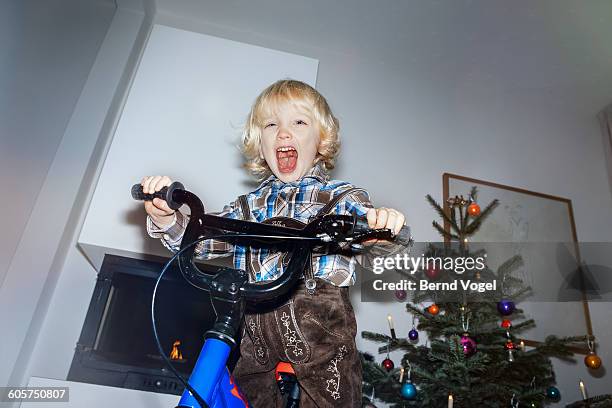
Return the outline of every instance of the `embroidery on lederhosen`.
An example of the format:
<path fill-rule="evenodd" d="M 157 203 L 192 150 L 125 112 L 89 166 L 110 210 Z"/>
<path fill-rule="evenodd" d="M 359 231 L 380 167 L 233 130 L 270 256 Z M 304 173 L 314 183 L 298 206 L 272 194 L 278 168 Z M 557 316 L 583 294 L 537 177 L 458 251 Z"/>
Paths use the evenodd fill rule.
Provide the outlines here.
<path fill-rule="evenodd" d="M 329 364 L 327 368 L 327 371 L 332 373 L 332 378 L 326 380 L 326 392 L 327 390 L 335 401 L 341 397 L 340 392 L 340 386 L 341 376 L 339 368 L 338 370 L 338 365 L 344 358 L 348 352 L 346 345 L 342 345 L 333 359 L 331 359 Z"/>
<path fill-rule="evenodd" d="M 307 362 L 310 358 L 311 350 L 299 328 L 296 322 L 292 299 L 289 302 L 274 310 L 274 314 L 286 357 L 291 363 L 299 364 Z"/>
<path fill-rule="evenodd" d="M 262 365 L 266 365 L 269 360 L 269 354 L 267 345 L 261 329 L 261 324 L 260 315 L 258 314 L 254 316 L 248 316 L 247 325 L 253 345 L 254 349 L 254 355 L 257 362 Z"/>

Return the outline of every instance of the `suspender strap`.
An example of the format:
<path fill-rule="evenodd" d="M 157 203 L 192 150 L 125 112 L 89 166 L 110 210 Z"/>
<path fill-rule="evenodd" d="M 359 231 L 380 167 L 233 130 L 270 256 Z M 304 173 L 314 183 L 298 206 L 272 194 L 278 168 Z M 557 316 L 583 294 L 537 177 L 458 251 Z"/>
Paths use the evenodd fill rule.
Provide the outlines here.
<path fill-rule="evenodd" d="M 334 197 L 317 213 L 316 217 L 318 217 L 326 215 L 333 211 L 338 202 L 348 195 L 353 193 L 360 192 L 365 193 L 365 189 L 354 187 L 340 193 Z"/>
<path fill-rule="evenodd" d="M 242 219 L 248 221 L 252 220 L 251 214 L 246 195 L 241 195 L 238 199 L 238 203 L 240 207 L 242 215 Z M 252 260 L 250 247 L 246 246 L 245 249 L 245 267 L 248 274 L 251 282 L 255 281 L 256 277 L 252 267 Z"/>
<path fill-rule="evenodd" d="M 252 220 L 251 219 L 251 214 L 248 203 L 247 196 L 245 195 L 240 195 L 238 199 L 238 203 L 241 209 L 242 215 L 242 219 L 248 221 Z"/>

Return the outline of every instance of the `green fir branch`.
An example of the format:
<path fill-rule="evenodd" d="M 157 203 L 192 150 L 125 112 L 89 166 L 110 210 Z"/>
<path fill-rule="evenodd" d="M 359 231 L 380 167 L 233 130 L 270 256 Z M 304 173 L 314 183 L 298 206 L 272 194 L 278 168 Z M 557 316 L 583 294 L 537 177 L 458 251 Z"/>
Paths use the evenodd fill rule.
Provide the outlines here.
<path fill-rule="evenodd" d="M 505 276 L 509 279 L 509 274 L 515 271 L 524 265 L 524 261 L 521 255 L 517 255 L 519 254 L 513 256 L 500 265 L 497 270 L 498 275 L 501 280 Z"/>
<path fill-rule="evenodd" d="M 450 217 L 449 216 L 444 210 L 443 207 L 438 204 L 432 196 L 428 194 L 426 198 L 429 203 L 436 212 L 441 219 L 449 223 L 451 227 L 452 228 L 456 231 L 459 231 L 459 228 L 455 220 Z"/>
<path fill-rule="evenodd" d="M 523 300 L 527 298 L 531 295 L 532 289 L 530 286 L 525 286 L 517 291 L 512 293 L 508 295 L 509 298 L 515 300 Z"/>

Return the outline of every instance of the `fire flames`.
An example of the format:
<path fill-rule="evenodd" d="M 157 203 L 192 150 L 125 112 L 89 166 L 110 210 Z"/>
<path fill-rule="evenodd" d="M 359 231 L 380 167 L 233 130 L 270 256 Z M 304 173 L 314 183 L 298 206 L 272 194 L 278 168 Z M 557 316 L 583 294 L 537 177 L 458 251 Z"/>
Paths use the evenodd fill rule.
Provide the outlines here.
<path fill-rule="evenodd" d="M 173 360 L 182 360 L 183 358 L 182 354 L 179 348 L 179 347 L 181 343 L 178 339 L 173 344 L 172 349 L 170 353 L 170 359 Z"/>

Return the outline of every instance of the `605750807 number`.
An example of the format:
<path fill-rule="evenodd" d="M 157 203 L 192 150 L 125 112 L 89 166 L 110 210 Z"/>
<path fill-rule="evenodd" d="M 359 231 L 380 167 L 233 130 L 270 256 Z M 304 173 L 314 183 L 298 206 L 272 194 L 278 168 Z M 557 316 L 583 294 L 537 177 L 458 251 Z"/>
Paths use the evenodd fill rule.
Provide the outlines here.
<path fill-rule="evenodd" d="M 69 391 L 68 387 L 0 387 L 0 402 L 23 402 L 28 401 L 32 402 L 37 401 L 44 401 L 69 402 Z"/>

